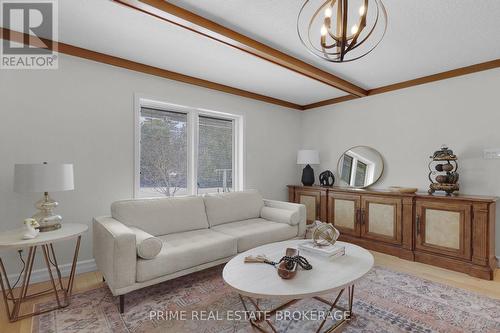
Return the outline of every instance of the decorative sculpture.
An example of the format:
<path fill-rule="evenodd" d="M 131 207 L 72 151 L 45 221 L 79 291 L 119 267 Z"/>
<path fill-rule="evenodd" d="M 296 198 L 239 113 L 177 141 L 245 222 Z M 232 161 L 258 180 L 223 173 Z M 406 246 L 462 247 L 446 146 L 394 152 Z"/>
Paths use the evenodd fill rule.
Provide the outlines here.
<path fill-rule="evenodd" d="M 321 223 L 316 227 L 313 233 L 312 240 L 316 246 L 323 246 L 334 245 L 341 233 L 332 225 L 328 223 Z"/>
<path fill-rule="evenodd" d="M 329 170 L 327 170 L 323 172 L 319 175 L 320 186 L 326 186 L 330 187 L 334 185 L 335 179 L 334 174 Z"/>
<path fill-rule="evenodd" d="M 33 239 L 37 237 L 39 233 L 39 229 L 35 229 L 41 226 L 39 224 L 35 219 L 31 218 L 28 218 L 24 220 L 25 232 L 23 235 L 23 239 L 27 240 L 29 239 Z"/>
<path fill-rule="evenodd" d="M 443 145 L 440 150 L 434 152 L 433 156 L 430 156 L 431 160 L 428 165 L 429 169 L 429 174 L 428 176 L 431 183 L 429 187 L 428 193 L 432 194 L 436 191 L 445 191 L 447 195 L 451 195 L 454 192 L 459 190 L 458 180 L 459 180 L 457 156 L 445 145 Z"/>

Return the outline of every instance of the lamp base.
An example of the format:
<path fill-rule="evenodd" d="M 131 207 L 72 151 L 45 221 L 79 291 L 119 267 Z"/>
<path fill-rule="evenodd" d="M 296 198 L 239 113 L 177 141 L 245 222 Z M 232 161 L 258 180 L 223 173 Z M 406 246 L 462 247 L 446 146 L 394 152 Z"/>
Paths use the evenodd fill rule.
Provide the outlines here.
<path fill-rule="evenodd" d="M 314 177 L 314 171 L 312 167 L 308 164 L 303 168 L 302 178 L 302 182 L 304 186 L 311 186 L 313 185 L 315 180 Z"/>
<path fill-rule="evenodd" d="M 40 232 L 44 232 L 56 230 L 61 228 L 62 218 L 60 215 L 55 215 L 52 210 L 58 206 L 58 202 L 57 202 L 50 197 L 46 191 L 44 194 L 44 198 L 38 201 L 35 206 L 39 211 L 31 217 L 36 220 L 40 226 L 37 228 Z"/>
<path fill-rule="evenodd" d="M 56 224 L 43 226 L 41 224 L 40 227 L 36 228 L 41 232 L 45 232 L 57 230 L 61 228 L 63 226 L 59 223 Z"/>

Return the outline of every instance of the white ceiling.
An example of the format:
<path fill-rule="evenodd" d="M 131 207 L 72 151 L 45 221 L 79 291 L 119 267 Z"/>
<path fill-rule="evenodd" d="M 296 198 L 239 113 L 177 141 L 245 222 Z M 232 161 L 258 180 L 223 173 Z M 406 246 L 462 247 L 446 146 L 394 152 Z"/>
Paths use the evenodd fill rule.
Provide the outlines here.
<path fill-rule="evenodd" d="M 388 13 L 388 28 L 386 36 L 379 46 L 368 56 L 352 63 L 334 64 L 314 57 L 305 50 L 296 34 L 296 19 L 302 0 L 169 0 L 173 3 L 255 39 L 365 88 L 370 89 L 477 63 L 500 58 L 500 0 L 383 0 Z M 341 91 L 205 37 L 109 0 L 59 0 L 59 40 L 66 43 L 196 77 L 299 104 L 306 104 L 346 95 Z"/>
<path fill-rule="evenodd" d="M 306 104 L 329 98 L 345 95 L 345 93 L 329 86 L 225 45 L 169 23 L 111 1 L 103 0 L 64 0 L 59 3 L 59 40 L 66 43 L 192 76 L 299 104 Z"/>
<path fill-rule="evenodd" d="M 170 0 L 170 2 L 189 10 L 309 63 L 333 74 L 337 75 L 366 89 L 374 88 L 500 58 L 500 0 L 382 0 L 386 8 L 388 17 L 388 27 L 385 37 L 376 49 L 366 57 L 354 62 L 341 64 L 330 63 L 310 55 L 301 44 L 296 34 L 296 19 L 303 0 Z"/>

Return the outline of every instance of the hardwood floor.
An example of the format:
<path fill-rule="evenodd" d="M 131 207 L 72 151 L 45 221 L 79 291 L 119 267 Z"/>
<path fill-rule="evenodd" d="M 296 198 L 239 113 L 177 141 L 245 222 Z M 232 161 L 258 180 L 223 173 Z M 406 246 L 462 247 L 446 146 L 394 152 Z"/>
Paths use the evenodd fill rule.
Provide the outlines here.
<path fill-rule="evenodd" d="M 468 276 L 468 275 L 420 263 L 412 262 L 388 255 L 375 252 L 372 252 L 375 258 L 376 265 L 417 276 L 436 282 L 464 289 L 495 298 L 500 299 L 500 269 L 495 270 L 495 279 L 492 281 L 488 281 Z M 6 315 L 3 300 L 0 306 L 0 332 L 5 333 L 27 333 L 31 332 L 32 319 L 26 319 L 13 323 L 9 323 Z M 97 272 L 90 272 L 76 276 L 74 287 L 74 293 L 80 292 L 103 286 L 101 274 Z M 43 290 L 49 287 L 48 281 L 34 285 L 30 291 L 34 292 Z M 28 302 L 22 310 L 29 311 L 35 302 Z M 36 299 L 36 304 L 44 299 Z M 50 300 L 51 296 L 44 296 Z"/>

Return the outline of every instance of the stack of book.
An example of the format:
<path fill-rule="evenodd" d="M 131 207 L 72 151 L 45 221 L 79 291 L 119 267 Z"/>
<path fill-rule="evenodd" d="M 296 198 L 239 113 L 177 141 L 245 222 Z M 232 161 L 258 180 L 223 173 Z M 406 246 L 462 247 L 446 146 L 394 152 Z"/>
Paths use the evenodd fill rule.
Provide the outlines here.
<path fill-rule="evenodd" d="M 316 245 L 313 241 L 307 241 L 309 242 L 300 243 L 298 247 L 299 249 L 307 253 L 331 258 L 345 255 L 345 246 L 336 244 L 325 246 L 320 246 Z"/>

